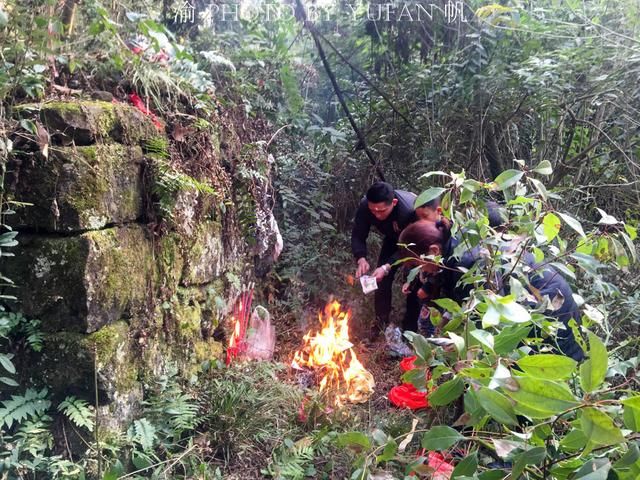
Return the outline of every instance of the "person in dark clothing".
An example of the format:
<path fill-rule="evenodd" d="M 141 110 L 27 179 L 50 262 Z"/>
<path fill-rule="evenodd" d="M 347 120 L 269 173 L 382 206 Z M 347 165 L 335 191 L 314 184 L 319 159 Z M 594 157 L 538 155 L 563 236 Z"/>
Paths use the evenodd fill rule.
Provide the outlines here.
<path fill-rule="evenodd" d="M 446 296 L 452 292 L 443 292 L 442 287 L 451 283 L 443 281 L 447 274 L 439 264 L 423 259 L 419 262 L 410 260 L 405 262 L 404 268 L 413 268 L 420 265 L 420 271 L 411 283 L 404 283 L 403 288 L 403 293 L 415 292 L 420 302 L 420 308 L 417 320 L 418 332 L 427 337 L 434 336 L 435 328 L 430 318 L 431 308 L 440 308 L 432 301 Z M 408 246 L 401 249 L 400 256 L 406 258 L 413 257 L 417 258 L 422 255 L 437 256 L 442 256 L 450 242 L 450 223 L 445 218 L 434 221 L 421 219 L 407 227 L 400 235 L 399 242 Z"/>
<path fill-rule="evenodd" d="M 584 352 L 575 339 L 574 333 L 569 324 L 572 319 L 580 326 L 581 318 L 578 306 L 574 299 L 572 289 L 564 277 L 552 266 L 536 262 L 534 256 L 529 252 L 525 252 L 521 260 L 529 267 L 531 272 L 528 276 L 529 284 L 541 298 L 547 297 L 553 299 L 559 296 L 563 299 L 562 305 L 554 311 L 546 311 L 545 315 L 555 319 L 563 324 L 564 328 L 559 330 L 554 345 L 565 355 L 579 361 L 584 360 Z M 492 200 L 486 203 L 490 226 L 498 231 L 503 231 L 507 222 L 507 214 L 503 206 Z M 507 285 L 508 281 L 504 279 L 503 284 Z"/>
<path fill-rule="evenodd" d="M 450 298 L 459 302 L 468 296 L 470 287 L 458 285 L 463 272 L 457 268 L 462 266 L 465 271 L 471 269 L 475 263 L 482 259 L 481 247 L 475 247 L 463 253 L 459 259 L 453 258 L 452 253 L 458 242 L 456 238 L 451 238 L 448 224 L 441 222 L 419 221 L 406 228 L 400 236 L 400 243 L 416 245 L 405 251 L 405 256 L 440 255 L 445 259 L 442 266 L 422 260 L 422 274 L 426 279 L 420 288 L 424 293 L 421 297 L 423 302 L 437 298 Z M 559 295 L 564 301 L 558 309 L 544 312 L 549 317 L 554 318 L 563 324 L 564 328 L 558 330 L 556 338 L 551 341 L 558 350 L 577 361 L 584 360 L 584 353 L 576 341 L 572 330 L 569 325 L 571 319 L 580 322 L 580 314 L 570 286 L 566 281 L 553 267 L 536 263 L 533 256 L 528 252 L 521 256 L 523 260 L 532 271 L 528 274 L 529 288 L 539 294 L 539 298 L 546 296 L 552 299 Z M 501 285 L 508 285 L 508 281 L 502 279 Z M 492 215 L 495 220 L 502 217 Z"/>
<path fill-rule="evenodd" d="M 392 305 L 392 285 L 396 268 L 391 266 L 399 257 L 397 244 L 400 233 L 407 225 L 416 220 L 414 208 L 415 194 L 406 191 L 394 190 L 392 186 L 385 182 L 376 182 L 368 190 L 365 197 L 361 201 L 356 211 L 351 239 L 352 252 L 357 262 L 356 277 L 368 274 L 371 268 L 367 259 L 367 239 L 372 226 L 384 237 L 377 263 L 377 267 L 372 274 L 378 282 L 378 288 L 375 292 L 375 321 L 370 333 L 371 340 L 376 338 L 384 327 L 388 324 Z M 415 331 L 417 315 L 419 305 L 415 295 L 409 295 L 407 299 L 407 307 L 403 323 L 404 329 Z"/>
<path fill-rule="evenodd" d="M 419 305 L 419 311 L 417 319 L 417 332 L 426 337 L 432 337 L 435 333 L 435 327 L 431 319 L 431 314 L 432 308 L 440 309 L 432 300 L 440 298 L 439 285 L 433 276 L 429 275 L 424 272 L 420 272 L 412 282 L 403 284 L 402 290 L 403 294 L 408 295 L 414 294 L 418 297 Z M 415 209 L 417 220 L 426 220 L 434 222 L 439 222 L 443 221 L 442 210 L 440 203 L 440 198 L 437 197 L 420 205 L 415 205 Z"/>

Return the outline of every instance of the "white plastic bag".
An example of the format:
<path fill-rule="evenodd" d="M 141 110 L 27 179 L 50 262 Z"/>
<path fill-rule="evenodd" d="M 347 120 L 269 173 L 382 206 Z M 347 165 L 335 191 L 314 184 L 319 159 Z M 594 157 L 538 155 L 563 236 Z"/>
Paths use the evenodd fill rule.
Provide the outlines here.
<path fill-rule="evenodd" d="M 268 360 L 273 357 L 275 342 L 275 329 L 271 322 L 269 312 L 263 306 L 257 306 L 252 312 L 249 325 L 245 338 L 246 349 L 243 355 L 246 359 Z"/>

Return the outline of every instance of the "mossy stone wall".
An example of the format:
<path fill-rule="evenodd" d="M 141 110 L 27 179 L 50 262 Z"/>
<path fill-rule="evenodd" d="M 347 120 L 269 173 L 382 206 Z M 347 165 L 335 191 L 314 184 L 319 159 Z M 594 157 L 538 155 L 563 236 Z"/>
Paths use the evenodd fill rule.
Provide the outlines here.
<path fill-rule="evenodd" d="M 224 311 L 238 293 L 238 278 L 251 271 L 255 261 L 254 238 L 247 238 L 229 203 L 247 187 L 240 182 L 221 188 L 219 178 L 211 180 L 217 194 L 211 195 L 198 191 L 189 196 L 174 185 L 160 185 L 165 179 L 153 178 L 153 172 L 171 172 L 172 157 L 156 147 L 169 144 L 168 136 L 138 110 L 125 105 L 91 101 L 23 105 L 16 110 L 17 117 L 35 122 L 47 130 L 50 141 L 46 152 L 35 141 L 21 146 L 8 165 L 7 187 L 9 199 L 33 204 L 6 218 L 21 232 L 15 254 L 4 262 L 2 271 L 17 284 L 13 294 L 20 300 L 16 307 L 28 317 L 40 319 L 47 334 L 42 353 L 28 360 L 31 378 L 49 386 L 60 398 L 72 393 L 93 402 L 95 381 L 98 386 L 98 397 L 104 412 L 117 413 L 122 424 L 138 411 L 135 404 L 144 396 L 143 385 L 164 371 L 169 362 L 176 364 L 189 376 L 201 362 L 219 356 L 224 348 L 212 338 Z M 220 160 L 219 170 L 228 178 L 234 177 L 228 170 L 237 160 L 223 157 L 217 138 L 238 136 L 209 123 L 201 122 L 211 131 L 213 157 Z M 165 221 L 148 211 L 163 200 L 177 209 Z M 182 216 L 180 208 L 197 213 Z M 179 224 L 183 217 L 188 220 L 189 226 Z M 159 194 L 175 197 L 157 199 Z"/>

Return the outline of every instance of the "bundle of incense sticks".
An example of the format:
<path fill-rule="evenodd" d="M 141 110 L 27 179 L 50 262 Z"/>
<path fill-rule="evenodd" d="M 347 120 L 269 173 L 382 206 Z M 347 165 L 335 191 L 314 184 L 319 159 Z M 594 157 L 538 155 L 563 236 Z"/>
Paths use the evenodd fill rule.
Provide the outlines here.
<path fill-rule="evenodd" d="M 251 308 L 253 296 L 253 282 L 245 286 L 243 290 L 237 298 L 232 311 L 232 322 L 234 330 L 228 345 L 226 357 L 226 364 L 229 365 L 231 361 L 246 350 L 245 338 L 249 320 L 251 313 Z"/>

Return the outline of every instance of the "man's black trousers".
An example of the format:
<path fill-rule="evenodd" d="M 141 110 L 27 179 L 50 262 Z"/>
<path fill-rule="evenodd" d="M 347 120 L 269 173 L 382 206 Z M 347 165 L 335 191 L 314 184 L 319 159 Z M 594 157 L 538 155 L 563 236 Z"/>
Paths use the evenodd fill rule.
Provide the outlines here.
<path fill-rule="evenodd" d="M 375 306 L 376 324 L 374 327 L 383 330 L 389 322 L 389 319 L 392 307 L 392 287 L 396 269 L 398 268 L 394 268 L 378 284 L 378 288 L 375 292 Z M 406 309 L 402 326 L 403 330 L 417 331 L 417 322 L 420 306 L 416 293 L 412 292 L 406 299 Z M 379 255 L 377 267 L 389 262 L 390 257 L 397 251 L 396 239 L 392 240 L 385 238 Z"/>

